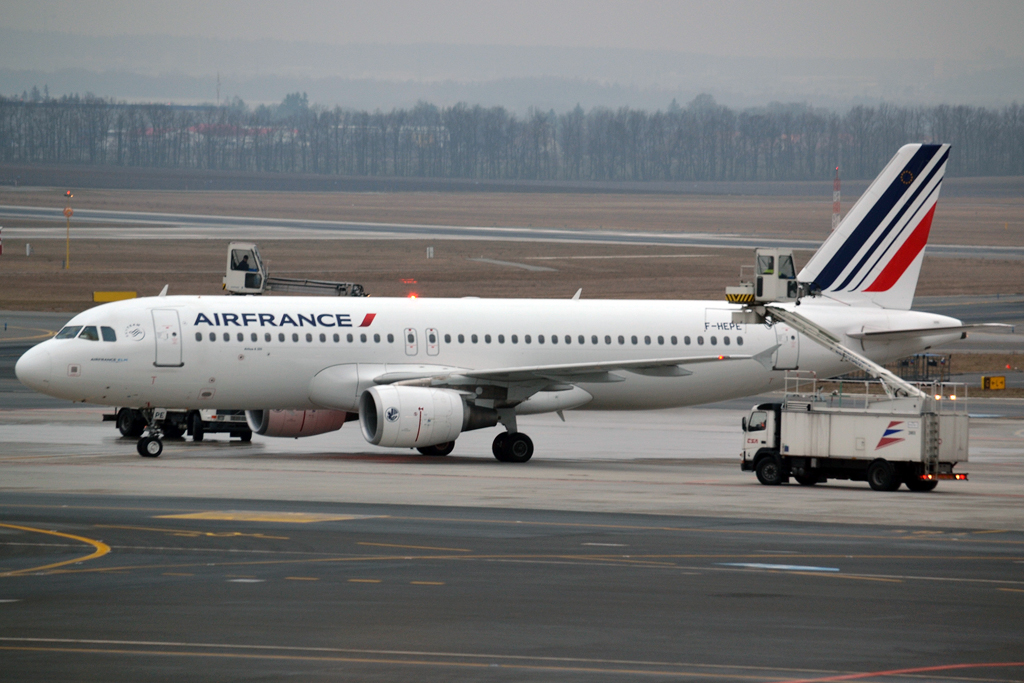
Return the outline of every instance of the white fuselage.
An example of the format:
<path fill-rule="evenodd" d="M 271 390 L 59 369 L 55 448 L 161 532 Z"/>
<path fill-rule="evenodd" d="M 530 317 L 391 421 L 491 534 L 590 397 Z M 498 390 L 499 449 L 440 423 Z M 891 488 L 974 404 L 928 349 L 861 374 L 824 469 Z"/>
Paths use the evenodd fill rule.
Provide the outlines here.
<path fill-rule="evenodd" d="M 214 297 L 176 296 L 138 299 L 102 305 L 75 316 L 68 326 L 106 326 L 114 331 L 117 340 L 51 339 L 31 349 L 18 361 L 17 374 L 25 384 L 43 393 L 76 401 L 107 405 L 172 408 L 269 409 L 347 408 L 319 405 L 310 399 L 310 382 L 322 370 L 340 365 L 358 365 L 364 376 L 434 368 L 489 369 L 721 355 L 750 357 L 780 345 L 767 364 L 751 359 L 692 364 L 687 376 L 654 376 L 620 370 L 624 382 L 573 382 L 593 397 L 579 408 L 635 410 L 699 404 L 754 394 L 781 386 L 784 369 L 797 368 L 827 377 L 852 369 L 837 357 L 787 328 L 732 323 L 732 312 L 740 307 L 715 301 L 332 298 L 322 297 Z M 867 329 L 890 330 L 957 326 L 959 321 L 939 315 L 805 300 L 799 311 L 875 361 L 884 362 L 960 337 L 960 332 L 941 332 L 880 343 L 863 343 L 846 335 Z"/>

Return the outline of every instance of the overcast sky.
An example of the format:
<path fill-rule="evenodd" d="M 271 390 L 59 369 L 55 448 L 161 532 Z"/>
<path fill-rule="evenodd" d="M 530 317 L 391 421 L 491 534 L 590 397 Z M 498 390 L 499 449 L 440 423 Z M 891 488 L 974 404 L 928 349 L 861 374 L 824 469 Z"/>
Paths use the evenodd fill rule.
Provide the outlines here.
<path fill-rule="evenodd" d="M 1012 57 L 1024 56 L 1024 3 L 1019 0 L 832 0 L 721 0 L 710 2 L 651 0 L 439 0 L 421 2 L 405 0 L 0 0 L 2 23 L 12 29 L 67 32 L 87 35 L 158 34 L 228 38 L 299 40 L 337 44 L 368 43 L 400 44 L 421 43 L 527 46 L 610 47 L 669 50 L 731 56 L 960 58 L 992 55 L 993 50 Z"/>

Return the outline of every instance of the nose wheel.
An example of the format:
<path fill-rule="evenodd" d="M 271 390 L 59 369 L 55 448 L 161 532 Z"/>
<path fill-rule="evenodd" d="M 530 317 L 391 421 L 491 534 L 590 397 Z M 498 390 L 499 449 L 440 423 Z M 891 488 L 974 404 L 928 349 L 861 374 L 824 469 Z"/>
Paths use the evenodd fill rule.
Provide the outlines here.
<path fill-rule="evenodd" d="M 524 463 L 530 460 L 535 450 L 532 441 L 526 434 L 519 432 L 513 433 L 503 432 L 497 435 L 492 444 L 492 452 L 495 458 L 502 462 Z"/>
<path fill-rule="evenodd" d="M 156 458 L 161 455 L 163 448 L 162 440 L 155 436 L 144 436 L 138 440 L 137 448 L 138 452 L 142 457 Z"/>
<path fill-rule="evenodd" d="M 144 410 L 140 412 L 146 422 L 146 426 L 137 444 L 137 451 L 141 457 L 155 458 L 161 455 L 163 448 L 162 438 L 164 434 L 160 426 L 162 419 L 155 419 L 154 410 Z"/>

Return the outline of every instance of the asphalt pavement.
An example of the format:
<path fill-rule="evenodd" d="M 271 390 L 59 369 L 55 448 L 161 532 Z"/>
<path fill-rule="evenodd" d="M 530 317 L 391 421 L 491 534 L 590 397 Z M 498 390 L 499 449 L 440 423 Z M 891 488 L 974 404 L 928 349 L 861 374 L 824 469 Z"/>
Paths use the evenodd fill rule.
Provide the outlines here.
<path fill-rule="evenodd" d="M 4 681 L 273 680 L 559 681 L 634 680 L 819 681 L 1019 681 L 1024 675 L 1022 532 L 923 530 L 896 524 L 882 526 L 540 511 L 327 503 L 6 493 L 0 503 L 0 640 Z"/>

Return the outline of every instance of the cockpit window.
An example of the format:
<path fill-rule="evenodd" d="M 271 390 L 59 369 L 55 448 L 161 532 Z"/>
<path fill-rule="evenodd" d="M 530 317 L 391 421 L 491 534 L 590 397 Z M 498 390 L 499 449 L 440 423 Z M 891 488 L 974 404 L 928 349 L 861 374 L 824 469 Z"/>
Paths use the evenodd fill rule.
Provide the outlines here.
<path fill-rule="evenodd" d="M 116 342 L 116 332 L 111 328 L 105 326 L 101 328 L 102 336 L 103 341 L 108 342 Z"/>
<path fill-rule="evenodd" d="M 82 330 L 78 338 L 93 341 L 99 341 L 99 337 L 96 326 L 85 326 Z"/>
<path fill-rule="evenodd" d="M 58 334 L 54 337 L 57 339 L 70 339 L 76 337 L 82 328 L 82 326 L 67 326 L 60 330 Z"/>

